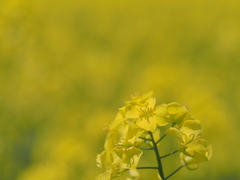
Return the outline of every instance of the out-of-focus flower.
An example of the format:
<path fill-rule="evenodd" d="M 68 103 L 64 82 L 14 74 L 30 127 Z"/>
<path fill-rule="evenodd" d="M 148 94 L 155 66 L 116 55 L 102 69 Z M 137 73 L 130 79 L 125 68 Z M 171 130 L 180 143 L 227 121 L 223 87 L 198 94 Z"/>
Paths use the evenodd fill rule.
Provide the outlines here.
<path fill-rule="evenodd" d="M 97 155 L 97 160 L 96 158 L 97 166 L 106 170 L 105 171 L 105 172 L 99 175 L 96 179 L 97 180 L 109 180 L 114 177 L 120 176 L 124 173 L 124 169 L 120 168 L 122 167 L 122 161 L 113 150 L 109 150 L 107 151 L 103 151 L 101 154 Z"/>
<path fill-rule="evenodd" d="M 123 117 L 121 118 L 128 118 L 133 119 L 133 123 L 134 121 L 138 126 L 147 131 L 149 131 L 154 132 L 157 126 L 164 126 L 168 124 L 169 122 L 167 118 L 167 109 L 165 104 L 161 105 L 155 106 L 156 102 L 156 99 L 152 97 L 150 97 L 144 101 L 144 103 L 139 105 L 140 104 L 131 105 L 131 108 L 125 108 L 125 110 L 121 112 L 121 113 Z"/>
<path fill-rule="evenodd" d="M 178 129 L 174 127 L 169 128 L 166 132 L 166 133 L 171 135 L 178 139 L 179 143 L 179 149 L 181 153 L 181 160 L 187 164 L 186 166 L 190 169 L 195 169 L 198 167 L 198 163 L 205 161 L 207 161 L 211 158 L 212 150 L 211 146 L 209 142 L 205 140 L 200 138 L 200 135 L 202 131 L 200 122 L 197 120 L 185 120 L 180 128 L 181 129 Z"/>
<path fill-rule="evenodd" d="M 143 107 L 147 105 L 148 105 L 147 99 L 151 97 L 153 93 L 152 91 L 148 93 L 147 93 L 142 96 L 140 96 L 137 92 L 136 94 L 131 96 L 131 98 L 132 100 L 124 102 L 126 103 L 126 105 L 118 110 L 123 111 L 125 111 L 123 112 L 130 111 L 134 111 L 134 107 L 139 106 L 139 107 Z"/>
<path fill-rule="evenodd" d="M 169 122 L 167 118 L 166 119 L 167 114 L 167 110 L 165 105 L 160 105 L 155 107 L 156 101 L 156 99 L 154 98 L 150 98 L 149 101 L 149 105 L 144 108 L 142 108 L 138 109 L 138 113 L 139 119 L 136 119 L 136 124 L 143 129 L 147 130 L 148 131 L 154 132 L 157 126 L 164 126 L 168 124 Z"/>
<path fill-rule="evenodd" d="M 212 154 L 212 148 L 211 144 L 207 141 L 203 139 L 199 139 L 197 143 L 199 144 L 193 144 L 192 143 L 191 148 L 187 148 L 185 151 L 189 153 L 187 154 L 192 154 L 192 156 L 188 156 L 184 153 L 180 153 L 180 156 L 182 163 L 186 163 L 186 167 L 190 170 L 194 170 L 198 168 L 200 162 L 208 161 L 211 158 Z"/>
<path fill-rule="evenodd" d="M 134 147 L 127 147 L 129 148 L 123 147 L 115 147 L 114 149 L 105 151 L 98 155 L 96 160 L 98 168 L 99 167 L 105 169 L 105 173 L 102 174 L 97 177 L 97 180 L 109 180 L 114 177 L 121 176 L 124 172 L 128 170 L 133 170 L 130 172 L 135 172 L 138 163 L 142 154 L 142 150 Z M 137 175 L 137 173 L 134 174 Z"/>
<path fill-rule="evenodd" d="M 142 151 L 137 143 L 137 139 L 143 134 L 145 130 L 142 129 L 134 123 L 130 122 L 132 121 L 126 121 L 128 122 L 117 124 L 117 128 L 113 128 L 113 130 L 108 130 L 109 132 L 106 138 L 104 147 L 105 151 L 97 156 L 97 166 L 105 169 L 105 173 L 102 174 L 97 177 L 97 180 L 102 180 L 105 178 L 106 180 L 110 179 L 114 177 L 121 176 L 123 172 L 128 171 L 126 170 L 131 170 L 132 174 L 135 174 L 132 172 L 135 172 L 138 162 L 142 154 Z M 135 175 L 137 174 L 136 172 Z"/>
<path fill-rule="evenodd" d="M 128 119 L 132 119 L 132 122 L 136 123 L 139 127 L 147 131 L 149 131 L 154 132 L 157 126 L 164 126 L 168 124 L 170 115 L 169 117 L 167 106 L 166 104 L 155 106 L 156 104 L 156 99 L 152 97 L 152 92 L 150 92 L 142 96 L 137 95 L 133 96 L 132 95 L 132 100 L 126 102 L 127 105 L 121 108 L 114 120 L 111 124 L 109 128 L 111 130 L 115 129 L 120 124 Z M 169 107 L 171 113 L 173 108 Z"/>

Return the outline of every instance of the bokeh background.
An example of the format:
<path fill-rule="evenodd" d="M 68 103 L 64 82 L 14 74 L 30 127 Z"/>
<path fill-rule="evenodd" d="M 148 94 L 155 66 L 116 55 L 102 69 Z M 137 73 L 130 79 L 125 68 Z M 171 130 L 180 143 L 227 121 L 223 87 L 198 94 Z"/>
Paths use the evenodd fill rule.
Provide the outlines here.
<path fill-rule="evenodd" d="M 0 6 L 0 180 L 92 180 L 103 171 L 97 168 L 95 161 L 96 155 L 102 151 L 106 132 L 102 131 L 104 124 L 112 121 L 119 107 L 124 106 L 124 101 L 129 99 L 130 95 L 138 92 L 142 94 L 153 90 L 158 104 L 176 101 L 183 104 L 187 103 L 192 107 L 191 114 L 202 122 L 204 138 L 210 141 L 213 147 L 213 157 L 209 162 L 200 164 L 199 170 L 189 171 L 184 168 L 170 179 L 199 180 L 205 179 L 218 180 L 235 180 L 240 179 L 240 159 L 239 155 L 240 145 L 239 137 L 240 119 L 240 85 L 239 81 L 240 71 L 240 3 L 236 0 L 223 1 L 219 0 L 173 0 L 169 1 L 159 0 L 100 0 L 51 0 L 0 0 Z M 165 174 L 169 174 L 180 165 L 178 154 L 163 161 Z M 160 147 L 161 154 L 176 149 L 175 141 L 166 138 Z M 140 170 L 145 180 L 153 179 L 156 174 L 155 170 Z M 156 164 L 154 157 L 146 153 L 141 163 L 152 165 Z M 122 177 L 117 179 L 126 179 Z"/>

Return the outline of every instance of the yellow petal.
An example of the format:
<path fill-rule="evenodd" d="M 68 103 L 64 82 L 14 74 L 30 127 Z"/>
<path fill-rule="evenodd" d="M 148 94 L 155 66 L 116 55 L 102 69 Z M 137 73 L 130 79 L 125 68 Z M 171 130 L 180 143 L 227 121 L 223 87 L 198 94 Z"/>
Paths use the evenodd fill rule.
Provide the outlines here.
<path fill-rule="evenodd" d="M 152 118 L 149 118 L 149 120 L 143 119 L 136 122 L 137 125 L 143 129 L 149 131 L 154 132 L 156 128 L 157 124 L 156 123 L 156 119 Z"/>
<path fill-rule="evenodd" d="M 194 157 L 194 151 L 190 148 L 186 148 L 185 146 L 183 150 L 182 148 L 182 153 L 186 156 L 190 157 Z"/>
<path fill-rule="evenodd" d="M 194 170 L 198 169 L 199 165 L 198 163 L 192 162 L 194 163 L 186 164 L 186 167 L 190 170 Z"/>
<path fill-rule="evenodd" d="M 134 178 L 138 178 L 140 176 L 138 171 L 135 169 L 130 169 L 128 172 L 130 176 Z"/>
<path fill-rule="evenodd" d="M 188 111 L 186 107 L 178 103 L 174 102 L 173 103 L 169 103 L 167 106 L 168 112 L 170 115 L 173 122 L 178 124 L 181 123 L 181 122 L 184 118 L 186 115 Z"/>
<path fill-rule="evenodd" d="M 180 132 L 181 131 L 176 128 L 171 127 L 165 131 L 166 133 L 171 135 L 178 139 L 179 141 L 183 143 L 182 133 Z"/>
<path fill-rule="evenodd" d="M 127 136 L 129 129 L 129 124 L 121 124 L 116 131 L 112 133 L 112 134 L 116 135 L 114 136 L 118 141 L 120 138 L 125 139 L 126 135 Z"/>
<path fill-rule="evenodd" d="M 103 168 L 106 170 L 112 170 L 112 160 L 111 151 L 104 151 L 99 155 L 98 155 L 97 159 L 97 163 Z"/>
<path fill-rule="evenodd" d="M 123 151 L 122 163 L 123 161 L 123 168 L 134 169 L 136 168 L 142 154 L 143 153 L 142 150 L 134 147 L 130 147 L 132 148 L 128 148 L 124 153 Z"/>
<path fill-rule="evenodd" d="M 185 134 L 189 137 L 191 136 L 189 135 L 192 135 L 196 137 L 202 132 L 200 121 L 196 120 L 188 120 L 184 121 L 181 128 L 180 129 L 181 132 Z"/>
<path fill-rule="evenodd" d="M 194 154 L 194 159 L 196 163 L 205 162 L 203 161 L 208 161 L 208 158 L 206 156 L 195 151 Z"/>
<path fill-rule="evenodd" d="M 159 116 L 155 116 L 156 122 L 158 126 L 166 126 L 169 122 L 166 118 Z"/>
<path fill-rule="evenodd" d="M 192 142 L 194 143 L 189 143 L 187 146 L 194 151 L 195 151 L 205 156 L 206 152 L 206 148 L 202 145 L 197 142 Z"/>
<path fill-rule="evenodd" d="M 110 133 L 112 132 L 108 133 L 104 144 L 104 149 L 106 150 L 110 150 L 114 148 L 117 143 L 118 139 L 117 141 L 118 138 L 115 136 L 118 134 L 114 133 Z"/>
<path fill-rule="evenodd" d="M 199 138 L 198 143 L 202 145 L 206 148 L 206 156 L 208 159 L 209 160 L 212 156 L 212 147 L 210 143 L 204 139 L 200 139 Z"/>
<path fill-rule="evenodd" d="M 113 121 L 110 125 L 109 130 L 113 130 L 120 124 L 126 120 L 128 119 L 126 118 L 120 118 L 122 119 L 117 119 Z"/>
<path fill-rule="evenodd" d="M 139 137 L 140 137 L 145 130 L 144 130 L 140 128 L 139 127 L 139 126 L 134 123 L 130 123 L 129 126 L 128 132 L 127 133 L 125 137 L 125 138 L 128 143 L 128 145 L 133 145 L 138 138 Z"/>
<path fill-rule="evenodd" d="M 156 99 L 154 97 L 150 97 L 148 101 L 148 107 L 150 108 L 154 108 L 156 103 Z"/>
<path fill-rule="evenodd" d="M 167 110 L 167 106 L 164 104 L 156 106 L 156 108 L 154 112 L 156 115 L 165 117 L 167 115 L 168 111 Z"/>
<path fill-rule="evenodd" d="M 159 128 L 158 128 L 153 132 L 153 136 L 154 140 L 159 140 L 161 136 L 161 133 Z"/>
<path fill-rule="evenodd" d="M 97 180 L 110 180 L 111 178 L 111 173 L 113 172 L 109 171 L 107 171 L 104 173 L 99 175 L 96 179 Z"/>
<path fill-rule="evenodd" d="M 185 165 L 187 169 L 192 170 L 196 170 L 199 166 L 200 165 L 196 162 L 195 161 L 193 157 L 191 157 L 187 156 L 182 153 L 180 153 L 180 156 L 182 163 L 186 163 L 186 165 Z"/>
<path fill-rule="evenodd" d="M 153 95 L 153 91 L 150 91 L 150 92 L 143 95 L 142 95 L 141 99 L 144 100 L 152 96 Z"/>
<path fill-rule="evenodd" d="M 187 111 L 186 107 L 176 102 L 172 102 L 172 103 L 167 104 L 167 106 L 169 114 L 180 114 L 187 113 Z"/>
<path fill-rule="evenodd" d="M 102 155 L 98 154 L 96 159 L 96 163 L 99 168 L 102 168 L 101 157 L 101 156 Z"/>
<path fill-rule="evenodd" d="M 126 111 L 124 115 L 126 118 L 138 118 L 139 117 L 139 113 L 137 109 L 137 106 L 131 106 L 131 110 Z"/>

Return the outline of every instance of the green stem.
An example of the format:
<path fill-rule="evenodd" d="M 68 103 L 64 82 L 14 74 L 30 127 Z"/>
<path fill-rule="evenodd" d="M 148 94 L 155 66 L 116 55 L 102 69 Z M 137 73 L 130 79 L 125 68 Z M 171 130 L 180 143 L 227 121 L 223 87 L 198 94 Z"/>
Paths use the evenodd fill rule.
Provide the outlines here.
<path fill-rule="evenodd" d="M 167 135 L 165 132 L 164 135 L 155 143 L 157 144 Z"/>
<path fill-rule="evenodd" d="M 157 144 L 168 134 L 164 133 L 163 136 L 155 143 Z M 174 123 L 170 126 L 172 127 L 177 123 Z"/>
<path fill-rule="evenodd" d="M 178 150 L 171 152 L 170 153 L 160 157 L 161 159 L 176 153 L 180 151 Z"/>
<path fill-rule="evenodd" d="M 164 180 L 166 180 L 177 172 L 183 167 L 187 164 L 185 163 L 184 163 L 172 173 L 165 178 Z"/>
<path fill-rule="evenodd" d="M 153 135 L 151 131 L 149 131 L 149 133 L 151 137 L 155 153 L 157 160 L 158 165 L 158 169 L 160 177 L 164 180 L 164 175 L 161 161 L 160 156 L 158 149 L 157 144 L 154 140 L 154 139 Z"/>

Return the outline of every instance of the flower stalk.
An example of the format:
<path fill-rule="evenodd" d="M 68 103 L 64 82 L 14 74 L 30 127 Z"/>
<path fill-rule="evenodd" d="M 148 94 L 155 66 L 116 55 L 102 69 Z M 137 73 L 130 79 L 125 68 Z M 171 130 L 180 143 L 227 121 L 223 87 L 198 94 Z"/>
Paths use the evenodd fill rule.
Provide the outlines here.
<path fill-rule="evenodd" d="M 151 137 L 154 149 L 155 154 L 156 156 L 158 167 L 159 174 L 162 179 L 164 180 L 164 174 L 161 160 L 159 151 L 158 150 L 157 144 L 154 140 L 154 138 L 152 132 L 149 131 L 149 133 Z"/>
<path fill-rule="evenodd" d="M 164 135 L 155 143 L 157 144 L 167 135 L 165 132 Z"/>
<path fill-rule="evenodd" d="M 167 157 L 176 153 L 180 151 L 179 150 L 175 150 L 175 151 L 169 153 L 165 155 L 160 157 L 160 159 Z"/>
<path fill-rule="evenodd" d="M 177 172 L 183 167 L 187 164 L 185 163 L 183 163 L 183 164 L 169 175 L 163 180 L 166 180 L 176 173 Z"/>

